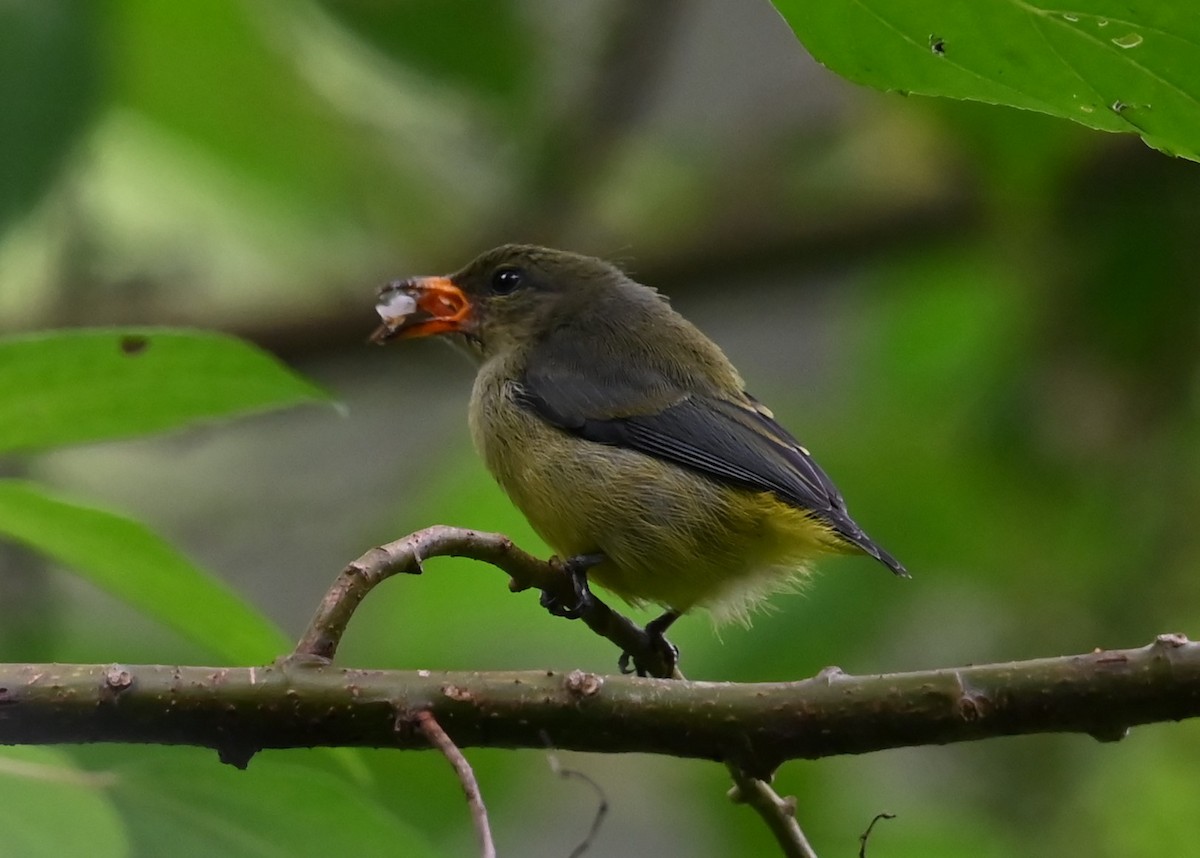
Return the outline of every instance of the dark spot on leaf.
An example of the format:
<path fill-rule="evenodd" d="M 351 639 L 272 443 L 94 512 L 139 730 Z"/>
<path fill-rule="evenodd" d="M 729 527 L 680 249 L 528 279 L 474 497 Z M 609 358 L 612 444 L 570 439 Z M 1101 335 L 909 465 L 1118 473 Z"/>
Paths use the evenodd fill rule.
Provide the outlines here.
<path fill-rule="evenodd" d="M 945 54 L 945 44 L 944 39 L 934 34 L 930 34 L 929 39 L 929 45 L 930 49 L 935 55 L 942 56 Z"/>
<path fill-rule="evenodd" d="M 145 351 L 149 345 L 149 337 L 138 335 L 126 335 L 121 337 L 119 344 L 120 351 L 124 354 L 130 356 L 139 354 Z"/>

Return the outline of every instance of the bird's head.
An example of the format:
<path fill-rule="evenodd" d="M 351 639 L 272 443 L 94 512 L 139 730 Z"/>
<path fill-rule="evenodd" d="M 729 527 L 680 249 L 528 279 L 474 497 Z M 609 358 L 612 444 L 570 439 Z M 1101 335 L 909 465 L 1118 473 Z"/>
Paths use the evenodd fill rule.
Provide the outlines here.
<path fill-rule="evenodd" d="M 638 299 L 658 301 L 657 293 L 633 283 L 614 266 L 602 260 L 573 253 L 527 245 L 504 245 L 482 254 L 458 272 L 443 276 L 416 277 L 391 282 L 381 290 L 377 307 L 382 323 L 371 336 L 372 342 L 383 343 L 393 339 L 454 334 L 481 358 L 529 345 L 557 328 L 596 314 L 615 313 L 630 302 L 640 303 Z"/>

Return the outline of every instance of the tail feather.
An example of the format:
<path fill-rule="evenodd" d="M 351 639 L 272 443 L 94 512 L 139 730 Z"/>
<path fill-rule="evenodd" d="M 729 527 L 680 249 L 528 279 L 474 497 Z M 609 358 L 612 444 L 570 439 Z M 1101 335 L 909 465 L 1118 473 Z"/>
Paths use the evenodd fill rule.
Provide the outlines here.
<path fill-rule="evenodd" d="M 853 533 L 843 533 L 842 536 L 865 553 L 879 561 L 899 577 L 910 578 L 910 574 L 902 563 L 876 543 L 859 528 Z"/>
<path fill-rule="evenodd" d="M 911 576 L 904 565 L 897 560 L 894 556 L 871 541 L 867 540 L 869 547 L 866 552 L 882 563 L 887 567 L 896 575 L 903 578 L 910 578 Z"/>

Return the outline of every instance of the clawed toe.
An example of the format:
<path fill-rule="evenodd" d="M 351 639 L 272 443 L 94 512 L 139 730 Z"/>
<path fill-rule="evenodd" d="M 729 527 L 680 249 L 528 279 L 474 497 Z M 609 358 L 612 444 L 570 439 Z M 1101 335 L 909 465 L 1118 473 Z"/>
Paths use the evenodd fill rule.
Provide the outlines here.
<path fill-rule="evenodd" d="M 540 605 L 553 615 L 569 619 L 578 619 L 584 615 L 593 602 L 593 596 L 586 587 L 581 591 L 577 591 L 574 604 L 566 605 L 559 599 L 547 591 L 542 591 L 539 601 Z"/>
<path fill-rule="evenodd" d="M 635 654 L 624 651 L 618 661 L 618 668 L 622 674 L 636 673 L 639 677 L 656 676 L 668 677 L 673 674 L 679 661 L 679 650 L 665 638 L 665 631 L 680 617 L 680 613 L 672 610 L 649 622 L 644 629 L 644 653 L 648 659 L 644 662 Z M 650 668 L 661 666 L 665 668 L 665 672 L 659 672 Z"/>
<path fill-rule="evenodd" d="M 555 561 L 572 582 L 573 600 L 571 604 L 565 604 L 563 600 L 547 591 L 543 590 L 539 601 L 541 605 L 553 615 L 569 619 L 577 619 L 583 616 L 592 606 L 594 602 L 587 580 L 588 570 L 606 559 L 602 553 L 575 556 Z"/>

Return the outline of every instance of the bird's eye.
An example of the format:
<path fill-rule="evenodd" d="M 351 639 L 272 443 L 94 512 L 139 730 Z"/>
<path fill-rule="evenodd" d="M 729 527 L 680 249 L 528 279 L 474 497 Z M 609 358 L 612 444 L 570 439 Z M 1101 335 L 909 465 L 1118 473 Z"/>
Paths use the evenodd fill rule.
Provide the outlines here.
<path fill-rule="evenodd" d="M 501 295 L 511 294 L 525 282 L 525 273 L 521 268 L 507 267 L 497 269 L 492 276 L 492 290 L 494 294 Z"/>

